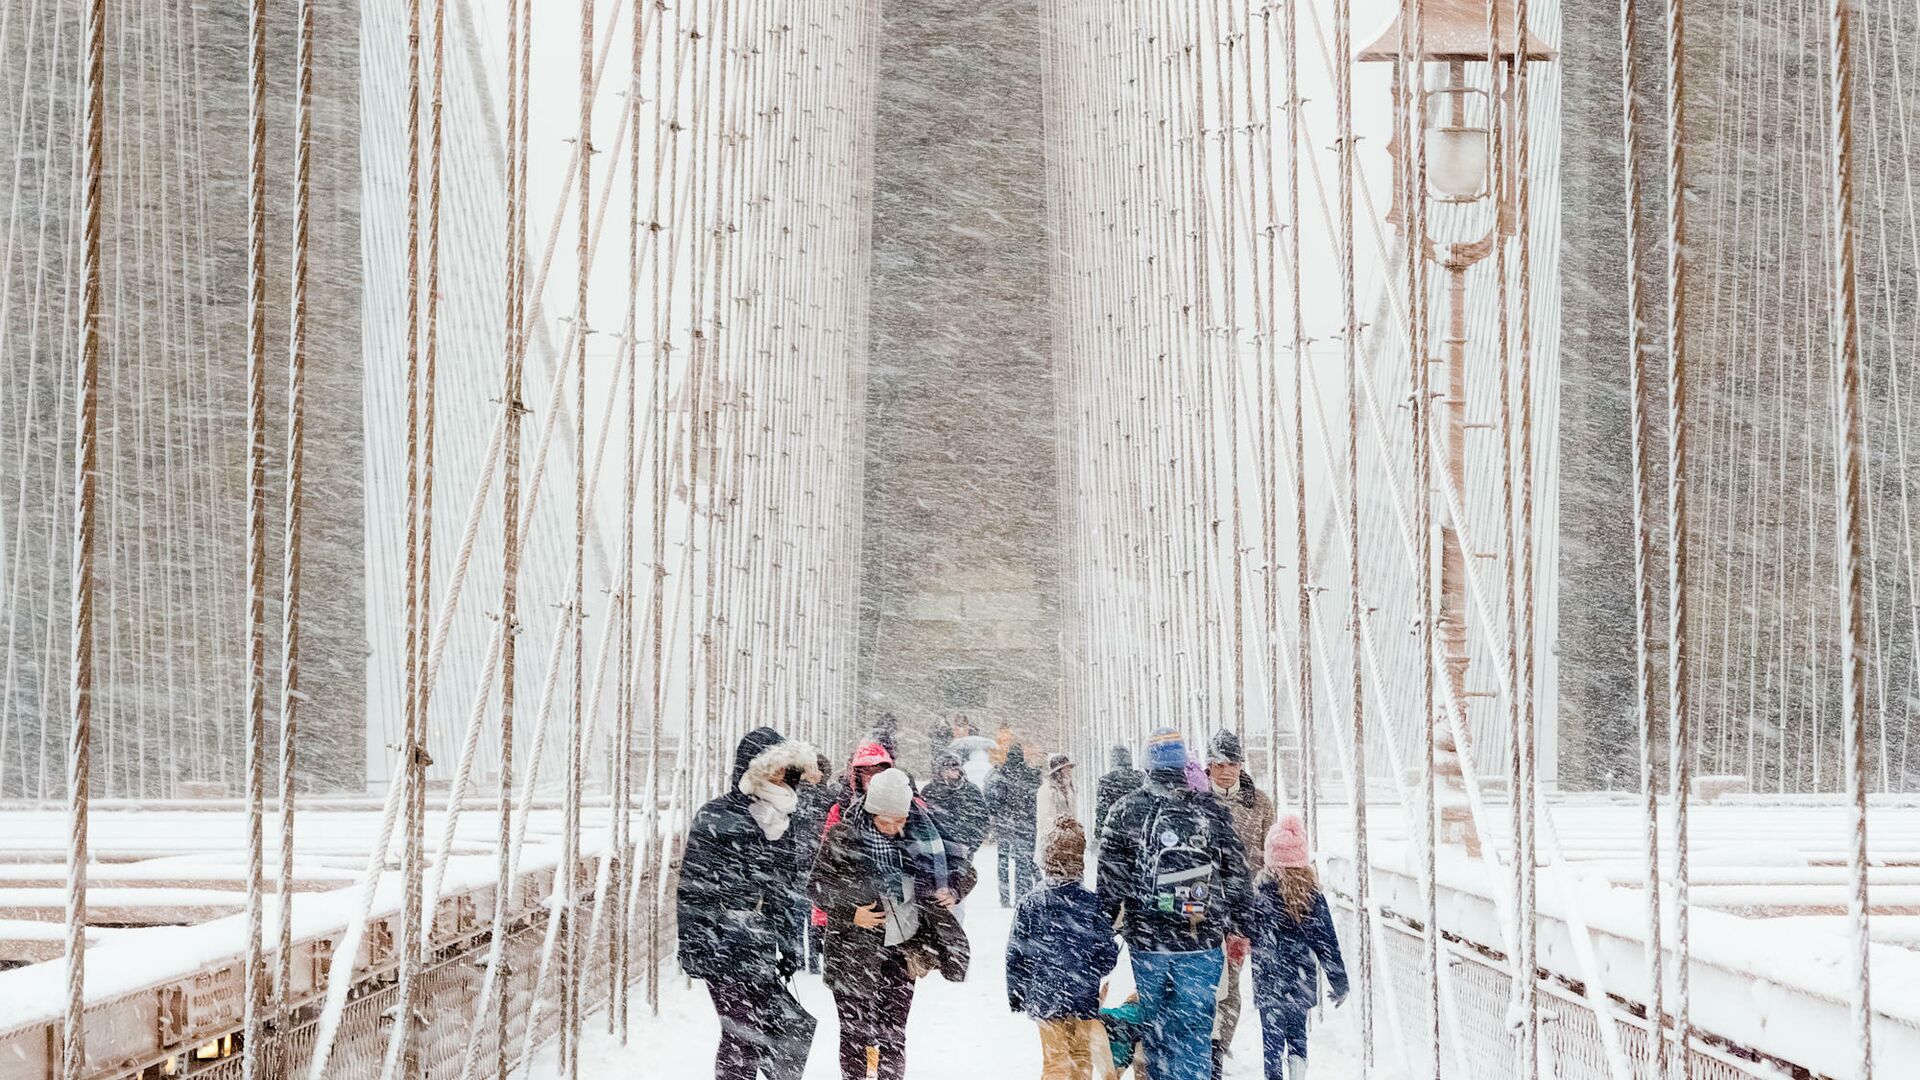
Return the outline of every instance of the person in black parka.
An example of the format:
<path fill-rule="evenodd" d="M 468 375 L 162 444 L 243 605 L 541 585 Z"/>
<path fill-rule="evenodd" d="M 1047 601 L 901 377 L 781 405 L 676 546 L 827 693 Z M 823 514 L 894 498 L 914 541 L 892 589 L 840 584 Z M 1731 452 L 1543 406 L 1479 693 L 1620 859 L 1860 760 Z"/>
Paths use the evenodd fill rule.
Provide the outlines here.
<path fill-rule="evenodd" d="M 1148 782 L 1111 807 L 1100 846 L 1097 892 L 1106 918 L 1120 928 L 1132 962 L 1135 983 L 1143 1008 L 1144 1046 L 1155 1080 L 1208 1080 L 1212 1072 L 1212 1042 L 1217 990 L 1225 964 L 1223 945 L 1230 934 L 1245 935 L 1251 907 L 1246 861 L 1229 813 L 1210 791 L 1197 791 L 1187 782 L 1185 741 L 1174 728 L 1160 728 L 1147 743 Z"/>
<path fill-rule="evenodd" d="M 737 747 L 728 791 L 701 807 L 690 823 L 676 899 L 679 962 L 685 974 L 704 981 L 722 1022 L 715 1062 L 715 1080 L 800 1080 L 816 1023 L 788 990 L 787 981 L 801 966 L 805 903 L 801 840 L 793 820 L 802 783 L 819 781 L 815 750 L 763 726 L 748 733 Z"/>
<path fill-rule="evenodd" d="M 1030 889 L 1035 882 L 1036 807 L 1041 778 L 1038 772 L 1026 763 L 1023 749 L 1016 743 L 1009 747 L 1005 761 L 989 778 L 985 795 L 997 849 L 997 878 L 1001 907 L 1007 907 Z M 1014 884 L 1010 898 L 1008 884 L 1010 870 Z"/>
<path fill-rule="evenodd" d="M 1114 746 L 1110 752 L 1110 770 L 1101 776 L 1097 784 L 1095 797 L 1094 834 L 1096 840 L 1104 829 L 1106 818 L 1113 805 L 1126 795 L 1145 785 L 1145 772 L 1133 767 L 1131 753 L 1126 747 Z"/>
<path fill-rule="evenodd" d="M 983 793 L 965 778 L 961 758 L 948 751 L 937 761 L 934 780 L 920 791 L 921 798 L 933 813 L 940 832 L 950 845 L 964 850 L 957 852 L 949 850 L 949 858 L 967 859 L 984 844 L 989 825 L 988 809 Z"/>

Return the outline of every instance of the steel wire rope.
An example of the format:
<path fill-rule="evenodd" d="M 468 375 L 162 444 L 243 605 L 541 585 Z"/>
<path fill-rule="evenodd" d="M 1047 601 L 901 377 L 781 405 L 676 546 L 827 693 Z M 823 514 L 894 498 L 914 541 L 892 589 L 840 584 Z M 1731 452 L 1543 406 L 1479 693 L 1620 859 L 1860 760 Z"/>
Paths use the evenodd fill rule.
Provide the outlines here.
<path fill-rule="evenodd" d="M 275 1033 L 283 1039 L 289 1021 L 292 991 L 292 899 L 295 887 L 296 783 L 298 712 L 304 697 L 300 682 L 304 480 L 305 377 L 309 307 L 308 294 L 312 194 L 311 173 L 315 14 L 312 0 L 298 0 L 295 15 L 293 218 L 291 233 L 286 454 L 286 489 L 283 513 L 283 543 L 281 693 L 279 733 L 279 861 L 277 879 L 278 912 L 273 992 Z M 280 1064 L 284 1072 L 286 1052 L 283 1045 Z"/>
<path fill-rule="evenodd" d="M 247 472 L 245 546 L 246 641 L 244 786 L 245 886 L 245 938 L 242 966 L 242 1074 L 248 1080 L 262 1077 L 269 984 L 266 974 L 263 929 L 266 632 L 265 605 L 267 435 L 266 430 L 266 120 L 267 56 L 266 0 L 250 0 L 247 11 L 248 47 L 246 245 L 246 323 L 245 336 Z"/>
<path fill-rule="evenodd" d="M 1362 650 L 1361 551 L 1359 524 L 1359 331 L 1355 295 L 1355 248 L 1353 228 L 1354 153 L 1352 72 L 1346 58 L 1353 55 L 1350 0 L 1334 0 L 1335 52 L 1341 61 L 1335 68 L 1338 163 L 1338 221 L 1341 292 L 1343 371 L 1346 387 L 1347 432 L 1346 463 L 1350 656 L 1352 661 L 1349 713 L 1351 724 L 1350 778 L 1355 916 L 1359 928 L 1357 973 L 1360 990 L 1361 1078 L 1365 1080 L 1373 1073 L 1374 1017 L 1374 965 L 1369 888 L 1371 869 L 1368 840 L 1365 693 L 1360 655 Z"/>
<path fill-rule="evenodd" d="M 1854 107 L 1853 6 L 1845 0 L 1834 0 L 1829 9 L 1827 71 L 1829 83 L 1829 226 L 1832 314 L 1839 452 L 1838 573 L 1844 622 L 1841 638 L 1842 708 L 1846 789 L 1852 835 L 1847 849 L 1849 949 L 1848 962 L 1853 983 L 1849 1018 L 1859 1080 L 1871 1080 L 1873 1073 L 1868 871 L 1868 764 L 1865 603 L 1867 575 L 1862 527 L 1866 425 L 1862 395 L 1864 372 L 1859 337 L 1853 119 Z"/>
<path fill-rule="evenodd" d="M 105 0 L 91 0 L 84 9 L 81 33 L 85 43 L 81 60 L 81 247 L 78 362 L 75 380 L 74 486 L 71 591 L 69 718 L 67 769 L 69 836 L 64 918 L 65 1008 L 62 1025 L 61 1074 L 64 1080 L 83 1080 L 88 1070 L 85 988 L 91 733 L 93 687 L 95 578 L 94 573 L 98 443 L 98 407 L 101 348 L 99 320 L 101 296 L 105 48 Z"/>
<path fill-rule="evenodd" d="M 1689 662 L 1688 550 L 1691 532 L 1686 499 L 1689 421 L 1686 352 L 1688 267 L 1685 203 L 1687 179 L 1685 148 L 1685 0 L 1665 0 L 1666 48 L 1666 218 L 1667 470 L 1666 486 L 1668 609 L 1667 657 L 1670 790 L 1673 798 L 1675 947 L 1674 952 L 1674 1057 L 1668 1073 L 1687 1076 L 1691 1041 L 1690 972 L 1689 808 L 1694 745 Z"/>

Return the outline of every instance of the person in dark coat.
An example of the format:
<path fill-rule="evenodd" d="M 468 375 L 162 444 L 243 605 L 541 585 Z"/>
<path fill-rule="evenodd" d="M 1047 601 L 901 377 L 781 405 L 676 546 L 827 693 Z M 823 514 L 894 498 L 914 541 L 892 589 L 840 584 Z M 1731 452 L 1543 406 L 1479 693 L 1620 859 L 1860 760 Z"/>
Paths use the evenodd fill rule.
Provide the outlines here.
<path fill-rule="evenodd" d="M 886 752 L 890 760 L 897 760 L 899 756 L 898 742 L 899 720 L 892 712 L 886 712 L 881 715 L 869 737 L 870 742 L 878 743 Z"/>
<path fill-rule="evenodd" d="M 940 831 L 949 844 L 949 858 L 967 859 L 984 844 L 990 823 L 987 805 L 983 793 L 965 778 L 962 761 L 956 753 L 948 752 L 936 762 L 935 779 L 921 790 L 922 799 L 933 814 Z"/>
<path fill-rule="evenodd" d="M 803 784 L 800 790 L 799 805 L 793 816 L 793 827 L 798 847 L 799 877 L 803 882 L 810 873 L 820 847 L 829 813 L 838 799 L 841 785 L 829 785 L 824 779 L 820 782 Z M 806 971 L 819 974 L 822 958 L 821 925 L 808 919 L 805 928 Z M 824 753 L 817 756 L 817 766 L 823 778 L 832 773 L 832 764 Z M 802 888 L 800 895 L 804 913 L 810 913 L 811 906 Z"/>
<path fill-rule="evenodd" d="M 1249 933 L 1254 971 L 1254 999 L 1261 1018 L 1265 1080 L 1305 1080 L 1307 1063 L 1307 1023 L 1310 1010 L 1320 1002 L 1320 977 L 1324 972 L 1335 1006 L 1342 1004 L 1348 993 L 1348 981 L 1329 907 L 1312 868 L 1304 825 L 1298 814 L 1283 815 L 1265 837 L 1266 868 L 1254 882 Z"/>
<path fill-rule="evenodd" d="M 1224 969 L 1223 945 L 1228 934 L 1242 934 L 1251 917 L 1246 864 L 1228 812 L 1210 792 L 1193 790 L 1186 781 L 1187 753 L 1181 736 L 1173 728 L 1160 728 L 1149 738 L 1147 780 L 1142 788 L 1122 798 L 1109 812 L 1098 863 L 1098 892 L 1106 919 L 1118 925 L 1129 951 L 1145 1017 L 1144 1049 L 1156 1080 L 1210 1080 L 1216 991 Z"/>
<path fill-rule="evenodd" d="M 1097 897 L 1080 883 L 1085 871 L 1086 838 L 1081 825 L 1068 819 L 1053 833 L 1043 858 L 1044 882 L 1021 899 L 1012 925 L 1006 955 L 1006 982 L 1009 1008 L 1032 1017 L 1039 1025 L 1043 1062 L 1041 1075 L 1049 1080 L 1092 1080 L 1095 1053 L 1092 1022 L 1100 1016 L 1100 985 L 1118 961 L 1119 946 L 1111 924 L 1103 918 Z"/>
<path fill-rule="evenodd" d="M 1026 763 L 1023 749 L 1016 743 L 1009 747 L 1005 763 L 995 770 L 987 784 L 985 796 L 997 849 L 997 879 L 1001 906 L 1006 908 L 1031 888 L 1035 877 L 1034 850 L 1036 838 L 1036 803 L 1041 780 L 1038 771 Z M 1011 898 L 1009 892 L 1009 876 L 1012 880 Z"/>
<path fill-rule="evenodd" d="M 820 780 L 814 749 L 763 726 L 748 733 L 737 747 L 728 791 L 700 808 L 690 823 L 676 897 L 679 962 L 685 974 L 704 981 L 721 1020 L 721 1036 L 715 1059 L 715 1080 L 800 1080 L 816 1022 L 791 994 L 786 983 L 802 963 L 803 905 L 800 841 L 793 822 L 803 784 Z"/>
<path fill-rule="evenodd" d="M 1113 805 L 1126 795 L 1140 788 L 1145 782 L 1145 773 L 1133 767 L 1131 753 L 1126 747 L 1114 746 L 1110 752 L 1110 770 L 1101 776 L 1097 783 L 1095 797 L 1094 832 L 1096 839 L 1103 833 L 1107 816 Z"/>
<path fill-rule="evenodd" d="M 861 805 L 829 828 L 809 883 L 814 904 L 826 914 L 824 979 L 834 995 L 840 1022 L 840 1064 L 845 1080 L 866 1080 L 870 1054 L 877 1062 L 879 1080 L 901 1080 L 905 1074 L 905 1033 L 917 974 L 929 965 L 930 941 L 958 929 L 947 910 L 959 897 L 921 874 L 907 838 L 914 793 L 906 773 L 890 768 L 871 779 Z M 932 924 L 943 915 L 952 926 L 935 932 Z M 936 957 L 944 974 L 964 976 L 964 969 L 953 973 Z"/>

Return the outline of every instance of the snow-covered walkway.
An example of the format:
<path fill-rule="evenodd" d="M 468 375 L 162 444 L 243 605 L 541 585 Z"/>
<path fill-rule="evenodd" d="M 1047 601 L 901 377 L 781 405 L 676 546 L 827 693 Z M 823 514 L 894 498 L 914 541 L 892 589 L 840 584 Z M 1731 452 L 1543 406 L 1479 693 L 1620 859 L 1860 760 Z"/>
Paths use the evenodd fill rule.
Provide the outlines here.
<path fill-rule="evenodd" d="M 973 947 L 968 981 L 955 985 L 932 975 L 919 984 L 909 1023 L 908 1076 L 913 1080 L 1020 1080 L 1039 1076 L 1039 1042 L 1033 1022 L 1007 1010 L 1004 988 L 1004 954 L 1012 913 L 998 907 L 991 880 L 993 851 L 980 855 L 981 885 L 966 906 L 965 923 Z M 660 1016 L 647 1015 L 642 1004 L 634 1009 L 632 1033 L 627 1047 L 605 1033 L 604 1012 L 587 1017 L 580 1076 L 593 1078 L 656 1077 L 666 1080 L 702 1080 L 712 1075 L 712 1056 L 720 1028 L 703 986 L 675 977 L 663 987 Z M 816 975 L 800 975 L 795 982 L 796 996 L 819 1019 L 806 1080 L 838 1080 L 836 1053 L 838 1034 L 831 994 Z M 1352 1009 L 1324 1010 L 1312 1035 L 1314 1080 L 1359 1075 L 1350 1055 Z M 1249 1006 L 1237 1033 L 1226 1075 L 1233 1080 L 1260 1080 L 1259 1022 Z M 559 1077 L 552 1042 L 535 1060 L 530 1077 L 549 1080 Z M 1127 983 L 1128 960 L 1123 954 L 1114 986 Z"/>

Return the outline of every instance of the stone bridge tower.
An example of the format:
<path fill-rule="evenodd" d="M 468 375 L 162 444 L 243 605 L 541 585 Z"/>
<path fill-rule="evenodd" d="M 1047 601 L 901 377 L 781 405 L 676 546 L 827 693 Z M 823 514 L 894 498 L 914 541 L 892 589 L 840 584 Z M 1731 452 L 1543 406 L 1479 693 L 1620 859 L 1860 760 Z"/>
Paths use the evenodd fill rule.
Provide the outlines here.
<path fill-rule="evenodd" d="M 955 710 L 964 711 L 988 732 L 1008 721 L 1031 747 L 1044 752 L 1060 746 L 1060 548 L 1042 109 L 1045 34 L 1037 0 L 888 0 L 883 6 L 875 89 L 871 325 L 867 401 L 861 646 L 864 715 L 847 726 L 861 731 L 885 710 L 898 716 L 907 759 L 924 761 L 929 723 Z"/>

